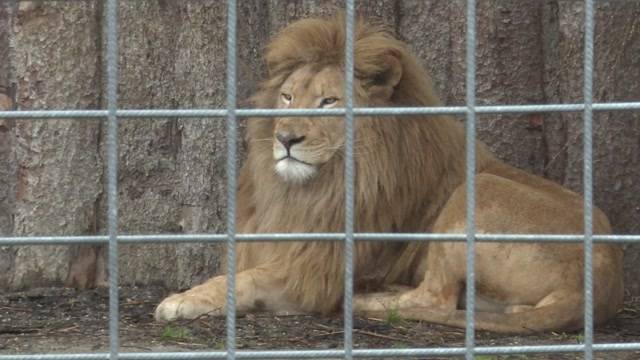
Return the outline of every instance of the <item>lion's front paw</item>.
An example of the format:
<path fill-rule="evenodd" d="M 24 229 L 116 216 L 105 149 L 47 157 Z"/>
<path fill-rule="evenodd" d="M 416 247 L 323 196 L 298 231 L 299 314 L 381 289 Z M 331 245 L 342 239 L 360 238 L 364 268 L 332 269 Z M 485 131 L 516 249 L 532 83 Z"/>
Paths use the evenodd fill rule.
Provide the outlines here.
<path fill-rule="evenodd" d="M 157 307 L 155 313 L 155 319 L 158 321 L 172 321 L 180 319 L 193 319 L 205 314 L 214 316 L 221 315 L 224 306 L 217 304 L 213 304 L 211 300 L 201 295 L 195 294 L 191 294 L 187 293 L 174 294 L 164 299 Z"/>

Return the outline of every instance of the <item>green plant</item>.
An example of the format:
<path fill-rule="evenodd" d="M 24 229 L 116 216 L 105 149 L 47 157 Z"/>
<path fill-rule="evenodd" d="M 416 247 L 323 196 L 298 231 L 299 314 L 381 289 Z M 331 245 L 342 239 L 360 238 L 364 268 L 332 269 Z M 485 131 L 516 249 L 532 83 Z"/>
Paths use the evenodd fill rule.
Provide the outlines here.
<path fill-rule="evenodd" d="M 385 320 L 388 325 L 396 325 L 402 322 L 403 320 L 397 308 L 390 308 L 392 309 L 388 309 Z"/>
<path fill-rule="evenodd" d="M 215 350 L 225 350 L 225 342 L 223 341 L 217 341 L 213 343 L 212 342 L 211 347 Z"/>
<path fill-rule="evenodd" d="M 168 325 L 164 329 L 162 335 L 163 340 L 183 340 L 188 339 L 191 335 L 190 330 L 184 327 L 180 327 Z"/>

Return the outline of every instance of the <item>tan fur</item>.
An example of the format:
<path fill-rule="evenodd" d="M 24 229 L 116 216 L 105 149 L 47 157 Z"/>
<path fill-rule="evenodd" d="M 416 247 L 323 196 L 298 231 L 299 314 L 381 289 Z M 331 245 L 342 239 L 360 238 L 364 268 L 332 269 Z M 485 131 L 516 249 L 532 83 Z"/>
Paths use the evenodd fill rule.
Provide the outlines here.
<path fill-rule="evenodd" d="M 356 177 L 356 231 L 361 232 L 422 232 L 455 233 L 465 232 L 465 133 L 457 121 L 445 116 L 357 117 L 355 153 Z M 344 125 L 342 118 L 249 119 L 247 137 L 250 152 L 239 177 L 237 226 L 242 233 L 309 232 L 344 232 Z M 477 243 L 476 274 L 478 296 L 477 329 L 507 332 L 577 329 L 582 324 L 583 254 L 582 245 L 570 244 Z M 363 314 L 378 314 L 394 307 L 407 318 L 464 327 L 464 311 L 459 308 L 465 281 L 465 243 L 404 243 L 358 242 L 356 246 L 355 276 L 356 288 L 355 310 Z M 340 309 L 344 284 L 344 259 L 342 242 L 239 243 L 238 248 L 237 303 L 239 313 L 260 310 L 283 312 L 332 312 Z M 342 16 L 330 20 L 318 19 L 303 20 L 286 27 L 268 46 L 266 56 L 269 76 L 253 99 L 258 108 L 315 108 L 334 98 L 330 106 L 343 107 L 344 36 Z M 499 162 L 480 143 L 477 147 L 477 232 L 508 233 L 580 234 L 583 230 L 582 197 L 555 184 Z M 384 29 L 359 22 L 356 30 L 355 53 L 355 101 L 358 106 L 436 106 L 441 105 L 425 72 L 404 44 L 390 36 Z M 621 306 L 623 295 L 621 249 L 610 245 L 594 246 L 595 315 L 598 323 L 611 318 Z M 170 296 L 157 307 L 156 319 L 192 318 L 205 313 L 221 315 L 225 304 L 226 276 L 219 276 L 184 293 Z M 610 233 L 608 219 L 597 208 L 594 214 L 594 232 Z M 290 148 L 291 159 L 279 160 L 286 149 L 276 137 L 286 135 L 298 139 Z M 397 285 L 411 287 L 404 291 L 378 292 Z"/>

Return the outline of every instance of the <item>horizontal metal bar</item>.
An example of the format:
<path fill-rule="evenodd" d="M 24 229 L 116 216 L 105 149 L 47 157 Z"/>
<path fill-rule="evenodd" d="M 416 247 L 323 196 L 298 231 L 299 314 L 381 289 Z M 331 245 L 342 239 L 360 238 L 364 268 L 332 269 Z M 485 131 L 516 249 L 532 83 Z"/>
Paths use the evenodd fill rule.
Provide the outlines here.
<path fill-rule="evenodd" d="M 108 235 L 81 235 L 77 236 L 0 236 L 0 246 L 33 245 L 61 245 L 84 244 L 106 244 L 108 240 Z M 140 235 L 117 235 L 118 242 L 128 244 L 153 243 L 181 243 L 204 242 L 223 242 L 227 240 L 227 234 L 144 234 Z M 466 234 L 405 233 L 354 233 L 354 239 L 358 241 L 450 241 L 458 242 L 466 240 Z M 581 243 L 584 239 L 583 235 L 529 234 L 476 234 L 476 240 L 482 242 L 545 242 L 556 243 L 560 242 Z M 345 233 L 277 233 L 272 234 L 237 234 L 237 241 L 244 242 L 267 241 L 341 241 L 345 239 Z M 594 242 L 605 243 L 640 243 L 640 235 L 593 235 Z"/>
<path fill-rule="evenodd" d="M 108 114 L 108 110 L 18 110 L 16 111 L 0 111 L 0 119 L 7 118 L 18 120 L 25 119 L 62 119 L 85 118 L 106 118 Z"/>
<path fill-rule="evenodd" d="M 353 357 L 392 357 L 457 356 L 464 355 L 466 350 L 464 347 L 449 347 L 445 348 L 415 348 L 393 349 L 353 349 Z M 576 344 L 574 345 L 544 345 L 522 346 L 482 346 L 474 348 L 476 354 L 489 355 L 515 354 L 556 353 L 572 353 L 584 351 L 584 344 Z M 344 350 L 278 350 L 256 351 L 237 351 L 235 357 L 245 359 L 281 359 L 304 358 L 335 358 L 344 356 Z M 210 352 L 127 352 L 118 354 L 119 360 L 191 360 L 222 359 L 226 357 L 226 351 L 214 351 Z M 48 354 L 0 355 L 0 360 L 105 360 L 109 358 L 109 353 L 80 353 L 78 354 Z M 594 344 L 593 349 L 600 352 L 623 351 L 640 351 L 640 341 L 631 343 L 612 343 Z"/>
<path fill-rule="evenodd" d="M 116 112 L 117 118 L 167 118 L 171 117 L 192 118 L 223 118 L 227 116 L 227 109 L 121 109 Z M 465 114 L 468 109 L 464 106 L 444 106 L 440 107 L 390 107 L 368 108 L 354 108 L 354 114 L 359 116 L 408 115 Z M 98 118 L 107 117 L 107 110 L 26 110 L 24 111 L 0 111 L 0 118 L 25 119 L 47 119 Z M 562 112 L 580 112 L 584 110 L 584 104 L 546 104 L 542 105 L 503 105 L 475 106 L 475 112 L 484 114 L 517 113 Z M 240 109 L 236 110 L 236 117 L 330 116 L 345 116 L 345 108 L 336 108 L 334 109 Z M 613 111 L 640 110 L 640 102 L 626 102 L 624 103 L 593 103 L 593 111 Z"/>

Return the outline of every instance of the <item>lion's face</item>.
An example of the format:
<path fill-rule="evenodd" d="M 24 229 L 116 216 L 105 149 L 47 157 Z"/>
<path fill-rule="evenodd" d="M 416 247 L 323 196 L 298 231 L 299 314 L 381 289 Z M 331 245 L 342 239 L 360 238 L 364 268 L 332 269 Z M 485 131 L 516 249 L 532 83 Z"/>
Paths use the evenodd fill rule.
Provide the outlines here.
<path fill-rule="evenodd" d="M 275 119 L 273 138 L 273 155 L 276 162 L 275 170 L 285 181 L 295 183 L 303 183 L 311 178 L 317 173 L 318 167 L 332 159 L 336 153 L 342 149 L 345 140 L 344 129 L 344 120 L 340 117 L 312 117 L 308 118 L 295 117 Z M 341 70 L 335 66 L 329 66 L 321 68 L 310 66 L 305 66 L 293 72 L 281 86 L 277 101 L 277 108 L 322 108 L 343 107 L 343 78 Z"/>

